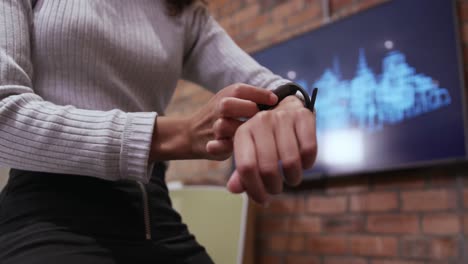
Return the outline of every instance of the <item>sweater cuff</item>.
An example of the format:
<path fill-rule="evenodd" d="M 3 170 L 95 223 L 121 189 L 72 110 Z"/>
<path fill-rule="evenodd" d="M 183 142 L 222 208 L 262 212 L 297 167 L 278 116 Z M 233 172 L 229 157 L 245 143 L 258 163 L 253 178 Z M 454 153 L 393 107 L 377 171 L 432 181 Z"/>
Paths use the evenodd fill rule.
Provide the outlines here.
<path fill-rule="evenodd" d="M 148 183 L 152 172 L 152 164 L 149 164 L 149 155 L 151 148 L 152 137 L 156 116 L 156 112 L 140 112 L 136 113 L 128 113 L 126 122 L 122 138 L 122 144 L 120 156 L 120 169 L 121 179 L 125 179 L 136 180 L 144 183 Z"/>

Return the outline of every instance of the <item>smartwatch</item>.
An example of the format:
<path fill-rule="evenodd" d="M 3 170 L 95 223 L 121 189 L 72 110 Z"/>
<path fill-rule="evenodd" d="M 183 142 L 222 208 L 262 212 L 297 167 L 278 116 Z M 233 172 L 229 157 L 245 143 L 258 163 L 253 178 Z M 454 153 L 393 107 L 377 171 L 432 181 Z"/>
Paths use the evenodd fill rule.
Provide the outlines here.
<path fill-rule="evenodd" d="M 272 92 L 276 94 L 278 98 L 278 102 L 274 105 L 268 105 L 258 104 L 259 110 L 268 110 L 273 108 L 281 101 L 288 96 L 292 95 L 296 96 L 304 102 L 304 106 L 311 111 L 314 112 L 314 107 L 318 89 L 314 87 L 311 98 L 308 94 L 302 87 L 295 83 L 287 83 L 276 88 Z"/>

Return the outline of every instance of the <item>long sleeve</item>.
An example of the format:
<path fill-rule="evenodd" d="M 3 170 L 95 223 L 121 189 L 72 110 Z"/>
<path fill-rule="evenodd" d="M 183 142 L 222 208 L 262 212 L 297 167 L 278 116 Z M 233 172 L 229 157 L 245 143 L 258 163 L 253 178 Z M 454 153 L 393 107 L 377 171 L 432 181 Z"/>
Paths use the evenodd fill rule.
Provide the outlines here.
<path fill-rule="evenodd" d="M 30 0 L 0 0 L 0 165 L 19 169 L 57 173 L 77 174 L 97 177 L 109 180 L 132 179 L 146 182 L 149 178 L 150 168 L 148 161 L 153 129 L 156 116 L 156 112 L 141 112 L 127 113 L 119 110 L 99 111 L 78 109 L 70 105 L 61 106 L 44 100 L 34 92 L 33 81 L 33 64 L 31 60 L 31 30 L 33 26 L 33 14 Z"/>
<path fill-rule="evenodd" d="M 263 88 L 272 89 L 289 81 L 282 78 L 259 64 L 250 56 L 235 44 L 234 42 L 225 31 L 208 12 L 203 6 L 195 5 L 188 13 L 186 17 L 187 31 L 186 36 L 183 78 L 199 84 L 215 92 L 231 84 L 241 82 Z"/>

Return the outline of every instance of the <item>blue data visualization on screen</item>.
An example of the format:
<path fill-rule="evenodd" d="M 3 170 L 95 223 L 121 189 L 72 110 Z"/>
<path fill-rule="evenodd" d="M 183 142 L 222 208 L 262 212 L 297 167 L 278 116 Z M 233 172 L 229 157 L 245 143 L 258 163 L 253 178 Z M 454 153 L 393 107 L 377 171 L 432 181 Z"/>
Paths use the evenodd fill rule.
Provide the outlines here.
<path fill-rule="evenodd" d="M 461 160 L 466 158 L 463 85 L 453 1 L 447 0 L 394 0 L 363 12 L 253 54 L 256 60 L 277 74 L 294 81 L 303 86 L 310 93 L 314 87 L 319 87 L 316 103 L 317 129 L 319 152 L 316 165 L 309 175 L 319 172 L 330 175 L 378 171 L 445 161 Z"/>

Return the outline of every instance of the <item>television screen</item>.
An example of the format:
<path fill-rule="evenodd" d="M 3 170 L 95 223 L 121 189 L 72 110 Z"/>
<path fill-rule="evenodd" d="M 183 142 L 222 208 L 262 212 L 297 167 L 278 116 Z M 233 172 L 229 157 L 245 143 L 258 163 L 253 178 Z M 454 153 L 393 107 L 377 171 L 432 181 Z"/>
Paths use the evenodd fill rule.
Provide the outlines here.
<path fill-rule="evenodd" d="M 454 1 L 444 0 L 394 0 L 360 13 L 253 54 L 255 59 L 275 73 L 298 83 L 310 92 L 315 87 L 319 88 L 316 105 L 317 128 L 319 152 L 315 167 L 306 173 L 306 178 L 318 175 L 340 175 L 421 166 L 425 164 L 464 160 L 466 155 L 464 112 L 464 95 Z"/>

